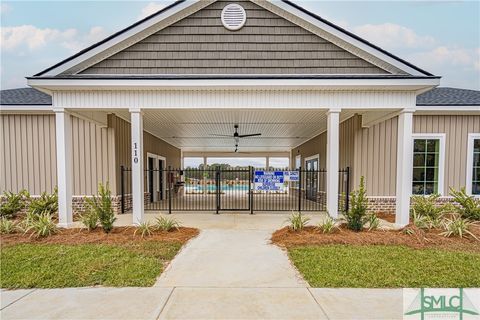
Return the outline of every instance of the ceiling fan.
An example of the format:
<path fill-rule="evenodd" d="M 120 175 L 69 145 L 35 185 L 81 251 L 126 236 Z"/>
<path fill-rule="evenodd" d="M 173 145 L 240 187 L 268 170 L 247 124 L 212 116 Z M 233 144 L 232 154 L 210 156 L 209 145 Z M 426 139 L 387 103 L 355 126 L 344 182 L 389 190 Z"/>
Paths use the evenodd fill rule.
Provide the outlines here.
<path fill-rule="evenodd" d="M 228 135 L 214 134 L 210 134 L 213 136 L 226 137 L 230 137 L 234 138 L 235 144 L 235 151 L 233 152 L 238 152 L 238 145 L 241 138 L 252 137 L 257 136 L 261 136 L 261 133 L 250 134 L 246 134 L 240 135 L 238 132 L 239 125 L 237 123 L 234 127 L 235 131 L 233 135 Z"/>

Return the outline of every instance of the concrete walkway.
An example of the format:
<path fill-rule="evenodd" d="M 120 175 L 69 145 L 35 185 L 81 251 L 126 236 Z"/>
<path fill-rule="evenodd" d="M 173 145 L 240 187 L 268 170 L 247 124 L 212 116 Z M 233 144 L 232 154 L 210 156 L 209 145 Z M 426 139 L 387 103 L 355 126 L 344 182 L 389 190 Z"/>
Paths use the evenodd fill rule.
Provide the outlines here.
<path fill-rule="evenodd" d="M 270 288 L 275 287 L 306 287 L 307 285 L 293 267 L 284 251 L 277 247 L 268 243 L 271 236 L 271 231 L 259 230 L 236 230 L 208 229 L 201 231 L 200 235 L 189 243 L 185 247 L 172 262 L 157 282 L 155 286 L 170 287 L 217 287 L 230 288 L 235 287 L 239 288 L 244 287 Z"/>
<path fill-rule="evenodd" d="M 301 278 L 283 250 L 269 243 L 271 233 L 283 225 L 289 214 L 250 215 L 246 214 L 215 215 L 209 214 L 173 215 L 184 225 L 201 228 L 200 235 L 188 243 L 171 263 L 152 288 L 76 288 L 66 289 L 1 291 L 1 319 L 401 319 L 402 290 L 326 289 L 309 288 L 307 283 Z M 119 216 L 118 224 L 130 224 L 131 216 Z M 312 216 L 315 224 L 326 216 L 320 215 Z M 152 220 L 156 215 L 147 215 L 147 219 Z"/>
<path fill-rule="evenodd" d="M 65 289 L 0 291 L 1 303 L 0 319 L 7 319 L 297 319 L 402 319 L 402 289 L 324 289 L 302 288 L 206 288 L 174 287 L 168 288 L 152 287 L 150 288 L 79 288 Z"/>

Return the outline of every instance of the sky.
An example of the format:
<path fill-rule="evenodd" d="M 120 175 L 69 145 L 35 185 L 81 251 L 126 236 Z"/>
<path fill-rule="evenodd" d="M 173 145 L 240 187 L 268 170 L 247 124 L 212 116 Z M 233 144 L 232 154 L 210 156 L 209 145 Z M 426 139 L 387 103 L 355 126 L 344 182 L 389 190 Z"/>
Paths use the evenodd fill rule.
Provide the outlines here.
<path fill-rule="evenodd" d="M 298 4 L 416 65 L 436 75 L 442 76 L 441 86 L 457 87 L 480 90 L 480 1 L 317 1 L 293 0 Z M 150 14 L 155 12 L 173 1 L 6 1 L 2 0 L 0 6 L 1 19 L 0 66 L 0 84 L 2 89 L 26 87 L 25 77 L 33 75 L 88 46 Z"/>

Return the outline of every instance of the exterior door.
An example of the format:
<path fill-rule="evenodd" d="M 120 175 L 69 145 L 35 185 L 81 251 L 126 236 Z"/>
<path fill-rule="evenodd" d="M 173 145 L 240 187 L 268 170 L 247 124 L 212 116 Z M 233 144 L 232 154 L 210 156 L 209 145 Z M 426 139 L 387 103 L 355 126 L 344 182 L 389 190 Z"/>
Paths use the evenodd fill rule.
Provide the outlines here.
<path fill-rule="evenodd" d="M 309 200 L 313 201 L 317 201 L 318 181 L 318 158 L 314 158 L 316 159 L 307 160 L 306 163 L 305 181 L 306 183 L 306 198 Z"/>

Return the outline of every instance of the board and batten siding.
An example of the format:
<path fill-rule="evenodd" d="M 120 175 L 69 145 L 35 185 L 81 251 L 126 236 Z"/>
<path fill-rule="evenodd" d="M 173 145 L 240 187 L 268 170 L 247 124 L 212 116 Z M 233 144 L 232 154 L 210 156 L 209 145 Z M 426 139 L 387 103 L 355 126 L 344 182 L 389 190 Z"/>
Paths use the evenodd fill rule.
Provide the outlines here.
<path fill-rule="evenodd" d="M 55 120 L 54 115 L 0 115 L 0 191 L 6 191 L 17 192 L 23 189 L 27 190 L 33 195 L 39 195 L 42 191 L 52 192 L 56 184 L 57 179 L 56 168 Z"/>
<path fill-rule="evenodd" d="M 353 148 L 354 135 L 359 125 L 358 116 L 356 115 L 340 123 L 339 132 L 340 149 L 339 150 L 339 168 L 342 169 L 349 167 L 350 171 L 351 176 L 354 172 L 353 163 L 354 146 Z M 295 164 L 295 160 L 296 156 L 301 155 L 301 163 L 302 167 L 305 167 L 305 159 L 318 154 L 319 158 L 319 169 L 326 169 L 326 157 L 327 131 L 320 134 L 292 150 L 291 164 Z M 350 184 L 350 188 L 352 188 L 352 184 Z"/>
<path fill-rule="evenodd" d="M 130 169 L 131 165 L 131 128 L 130 123 L 111 113 L 108 117 L 108 126 L 113 128 L 115 136 L 115 158 L 116 186 L 116 193 L 119 194 L 121 189 L 121 182 L 120 178 L 121 172 L 120 166 L 124 166 Z M 161 156 L 166 158 L 166 167 L 170 166 L 173 168 L 180 168 L 181 164 L 181 150 L 158 138 L 149 133 L 144 131 L 144 139 L 143 143 L 144 155 L 144 168 L 147 168 L 147 153 L 150 153 Z"/>
<path fill-rule="evenodd" d="M 358 185 L 361 175 L 365 176 L 368 196 L 395 196 L 396 186 L 397 129 L 398 118 L 396 117 L 377 124 L 368 128 L 362 128 L 360 133 L 355 136 L 355 166 L 354 184 Z M 467 145 L 468 133 L 480 133 L 480 115 L 414 115 L 413 122 L 413 134 L 445 133 L 445 139 L 444 195 L 448 195 L 448 191 L 450 187 L 458 188 L 466 186 Z"/>
<path fill-rule="evenodd" d="M 351 182 L 352 189 L 359 185 L 361 175 L 365 177 L 367 193 L 370 196 L 395 196 L 396 188 L 396 170 L 398 117 L 396 117 L 383 121 L 367 128 L 361 128 L 361 115 L 356 115 L 340 124 L 340 169 L 349 166 L 351 170 Z M 467 145 L 468 133 L 480 133 L 480 115 L 415 115 L 413 119 L 413 132 L 418 134 L 425 133 L 445 133 L 446 138 L 445 145 L 444 192 L 446 196 L 450 187 L 459 188 L 466 185 Z M 307 157 L 319 154 L 319 168 L 326 168 L 326 131 L 292 150 L 292 163 L 295 163 L 295 157 L 300 153 L 302 157 L 302 167 Z"/>
<path fill-rule="evenodd" d="M 55 115 L 0 115 L 0 130 L 0 148 L 2 152 L 0 159 L 0 191 L 7 191 L 17 192 L 23 189 L 28 190 L 33 195 L 38 195 L 45 191 L 52 192 L 57 183 L 55 125 Z M 113 163 L 113 132 L 88 121 L 72 116 L 73 187 L 72 194 L 77 195 L 90 195 L 96 193 L 98 183 L 111 181 L 115 178 L 110 163 Z"/>
<path fill-rule="evenodd" d="M 249 1 L 241 0 L 234 2 L 241 4 L 246 11 L 247 18 L 245 26 L 237 31 L 229 31 L 221 23 L 221 10 L 232 1 L 218 1 L 179 21 L 153 34 L 133 45 L 84 70 L 81 74 L 389 74 L 386 71 L 356 56 L 299 26 Z"/>

